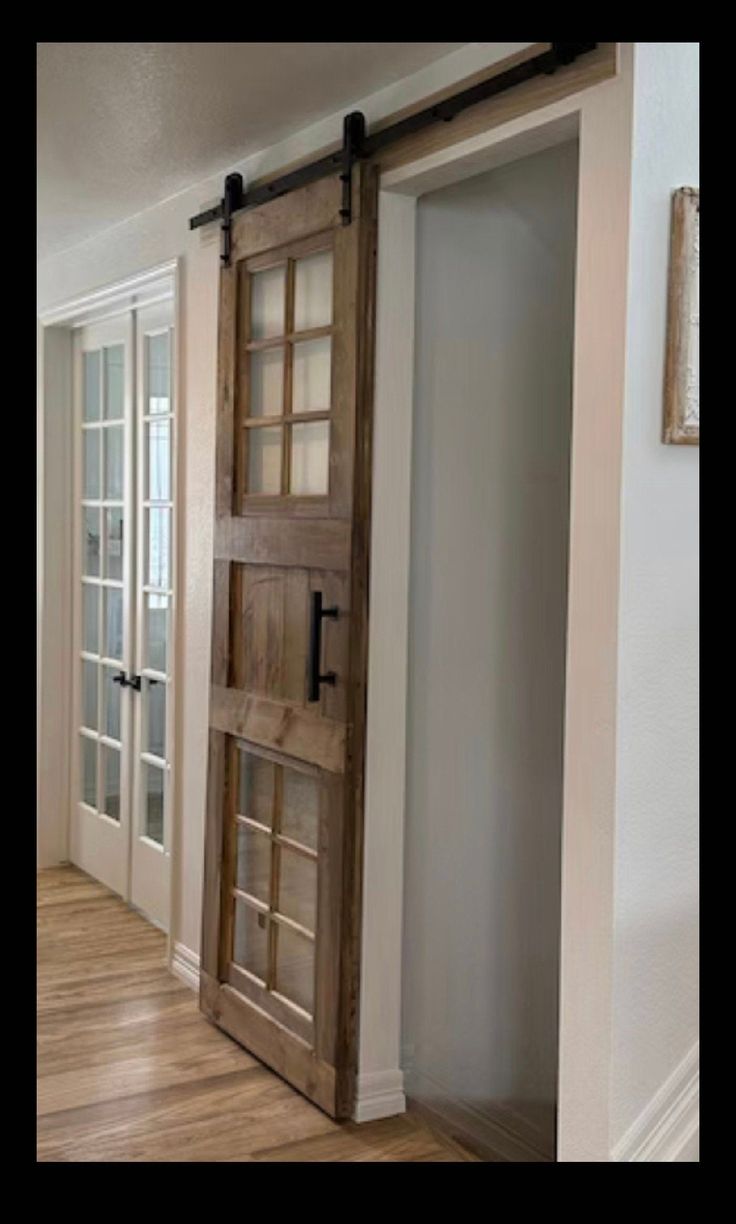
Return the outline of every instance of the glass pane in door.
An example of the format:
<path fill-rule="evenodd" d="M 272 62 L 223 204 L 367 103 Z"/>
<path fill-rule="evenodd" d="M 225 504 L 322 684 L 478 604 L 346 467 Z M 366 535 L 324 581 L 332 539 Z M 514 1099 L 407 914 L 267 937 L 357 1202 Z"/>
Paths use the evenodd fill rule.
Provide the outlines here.
<path fill-rule="evenodd" d="M 171 411 L 170 390 L 170 335 L 168 332 L 145 336 L 146 383 L 147 389 L 145 415 L 167 414 Z"/>
<path fill-rule="evenodd" d="M 100 408 L 100 355 L 99 350 L 83 353 L 83 379 L 84 383 L 83 398 L 83 421 L 88 422 L 98 421 L 101 415 Z"/>
<path fill-rule="evenodd" d="M 265 914 L 237 898 L 234 903 L 233 961 L 263 982 L 267 980 L 268 966 L 268 919 Z"/>
<path fill-rule="evenodd" d="M 283 836 L 307 848 L 316 851 L 318 843 L 320 794 L 318 781 L 316 777 L 288 767 L 282 767 L 282 801 L 281 832 Z"/>
<path fill-rule="evenodd" d="M 133 820 L 137 836 L 146 840 L 140 851 L 151 857 L 151 841 L 163 850 L 167 847 L 166 824 L 170 769 L 167 754 L 167 729 L 170 663 L 169 636 L 171 629 L 173 570 L 174 483 L 173 446 L 174 424 L 174 392 L 171 371 L 174 332 L 170 329 L 142 334 L 139 350 L 143 362 L 142 383 L 144 390 L 138 416 L 141 470 L 136 474 L 139 567 L 142 588 L 137 606 L 137 657 L 141 686 L 137 699 L 137 715 L 140 720 L 137 801 L 139 807 Z"/>
<path fill-rule="evenodd" d="M 84 430 L 83 443 L 83 495 L 89 499 L 96 499 L 100 497 L 100 442 L 101 434 L 100 430 L 91 427 Z"/>
<path fill-rule="evenodd" d="M 284 924 L 278 924 L 276 946 L 276 974 L 275 989 L 308 1013 L 312 1014 L 314 1003 L 314 975 L 315 967 L 313 942 Z"/>
<path fill-rule="evenodd" d="M 330 426 L 328 421 L 319 421 L 314 423 L 304 424 L 295 424 L 292 428 L 291 471 L 290 489 L 292 493 L 308 495 L 327 495 L 329 482 L 329 434 Z"/>
<path fill-rule="evenodd" d="M 80 740 L 81 761 L 80 782 L 80 800 L 88 806 L 97 809 L 97 740 L 81 735 Z"/>
<path fill-rule="evenodd" d="M 325 250 L 297 260 L 295 268 L 295 289 L 294 324 L 296 332 L 328 325 L 332 323 L 333 291 L 333 251 Z"/>
<path fill-rule="evenodd" d="M 146 450 L 148 466 L 148 483 L 147 498 L 153 501 L 168 501 L 171 494 L 170 471 L 171 450 L 170 435 L 170 423 L 168 419 L 150 421 L 146 425 L 148 444 Z"/>
<path fill-rule="evenodd" d="M 294 344 L 293 365 L 292 412 L 296 414 L 330 410 L 331 402 L 331 338 L 329 336 Z"/>
<path fill-rule="evenodd" d="M 100 576 L 100 543 L 101 539 L 100 522 L 100 509 L 96 507 L 84 507 L 82 514 L 82 574 L 86 576 Z"/>
<path fill-rule="evenodd" d="M 282 846 L 279 851 L 280 862 L 279 879 L 279 912 L 288 917 L 314 934 L 316 927 L 317 883 L 317 859 Z"/>
<path fill-rule="evenodd" d="M 168 597 L 154 593 L 148 593 L 145 598 L 144 609 L 145 626 L 144 631 L 144 666 L 152 670 L 165 673 L 167 669 L 168 604 Z"/>
<path fill-rule="evenodd" d="M 118 345 L 105 349 L 105 418 L 109 420 L 122 420 L 124 413 L 124 346 Z"/>
<path fill-rule="evenodd" d="M 123 577 L 123 508 L 114 507 L 105 511 L 105 568 L 104 577 L 120 581 Z"/>
<path fill-rule="evenodd" d="M 144 817 L 144 836 L 163 846 L 164 830 L 164 770 L 159 766 L 144 761 L 143 768 L 143 795 Z"/>
<path fill-rule="evenodd" d="M 103 813 L 116 822 L 120 822 L 120 749 L 106 745 L 103 748 Z"/>
<path fill-rule="evenodd" d="M 98 654 L 99 650 L 99 586 L 91 583 L 87 582 L 82 584 L 82 649 L 86 652 Z"/>
<path fill-rule="evenodd" d="M 276 267 L 254 274 L 251 281 L 251 337 L 257 340 L 283 335 L 285 330 L 286 270 L 283 264 Z"/>

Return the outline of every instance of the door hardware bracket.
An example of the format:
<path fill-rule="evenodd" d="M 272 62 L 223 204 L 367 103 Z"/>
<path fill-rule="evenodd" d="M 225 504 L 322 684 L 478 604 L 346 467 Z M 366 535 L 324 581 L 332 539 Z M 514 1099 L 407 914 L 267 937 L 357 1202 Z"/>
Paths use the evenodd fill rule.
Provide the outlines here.
<path fill-rule="evenodd" d="M 243 176 L 239 173 L 231 173 L 226 176 L 224 186 L 224 196 L 222 202 L 222 224 L 221 229 L 222 237 L 221 260 L 224 266 L 229 266 L 232 246 L 232 217 L 234 213 L 243 207 Z"/>
<path fill-rule="evenodd" d="M 357 110 L 344 116 L 342 146 L 335 151 L 244 192 L 242 174 L 232 173 L 225 177 L 223 198 L 214 206 L 190 218 L 189 227 L 193 230 L 220 220 L 222 236 L 221 259 L 224 268 L 230 265 L 232 249 L 232 217 L 237 212 L 260 205 L 337 172 L 342 183 L 342 196 L 339 214 L 343 225 L 350 225 L 352 218 L 352 170 L 356 161 L 374 158 L 384 149 L 439 122 L 449 122 L 465 110 L 542 75 L 550 75 L 596 49 L 600 45 L 594 42 L 564 43 L 552 42 L 546 51 L 514 65 L 372 133 L 367 134 L 365 116 Z"/>
<path fill-rule="evenodd" d="M 355 163 L 362 155 L 366 132 L 366 126 L 365 117 L 362 112 L 354 111 L 344 117 L 343 127 L 342 166 L 340 177 L 342 185 L 342 203 L 340 211 L 343 226 L 350 225 L 352 218 L 352 170 Z"/>

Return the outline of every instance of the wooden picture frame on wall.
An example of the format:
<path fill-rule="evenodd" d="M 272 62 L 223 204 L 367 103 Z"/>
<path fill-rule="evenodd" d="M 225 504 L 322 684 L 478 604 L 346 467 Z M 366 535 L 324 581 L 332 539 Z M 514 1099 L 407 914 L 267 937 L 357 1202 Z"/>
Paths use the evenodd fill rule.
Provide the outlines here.
<path fill-rule="evenodd" d="M 672 198 L 671 231 L 663 425 L 663 442 L 670 444 L 699 445 L 699 188 L 683 187 L 675 191 Z"/>

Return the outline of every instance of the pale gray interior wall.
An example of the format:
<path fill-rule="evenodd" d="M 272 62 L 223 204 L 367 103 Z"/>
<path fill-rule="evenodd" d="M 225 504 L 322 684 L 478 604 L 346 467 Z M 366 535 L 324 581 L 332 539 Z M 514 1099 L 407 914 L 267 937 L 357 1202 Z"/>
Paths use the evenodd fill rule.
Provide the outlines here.
<path fill-rule="evenodd" d="M 502 1102 L 530 1119 L 545 1115 L 549 1143 L 557 1070 L 557 1016 L 567 539 L 577 166 L 577 143 L 565 144 L 424 197 L 418 204 L 416 373 L 413 466 L 403 1014 L 402 1046 L 409 1094 L 457 1101 L 483 1115 Z"/>
<path fill-rule="evenodd" d="M 41 485 L 38 490 L 39 581 L 37 595 L 37 627 L 39 652 L 37 686 L 37 865 L 44 868 L 66 860 L 68 853 L 67 833 L 71 763 L 69 759 L 68 693 L 71 664 L 69 645 L 71 630 L 71 589 L 68 559 L 71 542 L 72 455 L 69 423 L 72 401 L 72 335 L 66 327 L 50 327 L 39 341 L 39 371 L 45 408 L 38 416 Z"/>
<path fill-rule="evenodd" d="M 636 43 L 634 63 L 634 110 L 626 393 L 624 427 L 618 695 L 616 865 L 611 1138 L 616 1143 L 690 1051 L 698 1037 L 698 678 L 699 448 L 661 444 L 671 193 L 680 186 L 699 186 L 699 47 L 697 43 Z"/>

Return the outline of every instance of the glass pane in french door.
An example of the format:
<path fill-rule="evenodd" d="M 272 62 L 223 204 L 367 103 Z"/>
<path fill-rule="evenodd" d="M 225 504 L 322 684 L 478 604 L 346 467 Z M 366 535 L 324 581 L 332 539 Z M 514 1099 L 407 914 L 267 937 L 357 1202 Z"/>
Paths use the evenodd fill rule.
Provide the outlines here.
<path fill-rule="evenodd" d="M 137 496 L 139 597 L 137 603 L 137 652 L 141 682 L 139 705 L 138 758 L 135 825 L 139 835 L 162 850 L 168 846 L 167 818 L 170 765 L 168 748 L 170 709 L 169 695 L 171 659 L 170 644 L 173 583 L 173 475 L 172 452 L 174 421 L 174 403 L 172 391 L 172 363 L 173 329 L 169 326 L 146 327 L 146 312 L 141 315 L 142 334 L 139 349 L 142 381 L 138 420 L 139 430 Z"/>
<path fill-rule="evenodd" d="M 85 810 L 119 825 L 121 820 L 121 789 L 123 745 L 120 677 L 125 674 L 127 659 L 126 579 L 125 558 L 127 519 L 125 488 L 129 423 L 125 419 L 125 344 L 102 341 L 89 349 L 85 340 L 81 357 L 79 519 L 81 532 L 80 545 L 78 620 L 79 668 L 77 713 L 79 746 L 78 801 Z M 95 852 L 92 846 L 89 861 L 81 864 L 94 874 Z"/>

